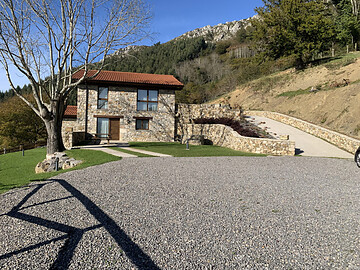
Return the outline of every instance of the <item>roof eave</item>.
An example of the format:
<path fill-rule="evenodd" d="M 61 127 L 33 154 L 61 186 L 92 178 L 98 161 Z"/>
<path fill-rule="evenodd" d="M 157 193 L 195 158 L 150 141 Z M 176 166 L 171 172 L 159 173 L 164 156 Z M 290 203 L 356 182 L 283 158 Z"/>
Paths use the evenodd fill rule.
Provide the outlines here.
<path fill-rule="evenodd" d="M 85 80 L 84 79 L 83 84 L 87 83 L 96 84 L 104 84 L 120 86 L 145 87 L 150 87 L 154 88 L 163 89 L 168 90 L 166 89 L 173 90 L 182 90 L 184 86 L 185 85 L 167 85 L 161 84 L 143 83 L 123 82 L 107 81 L 101 80 L 97 80 L 91 79 L 89 80 Z M 73 79 L 73 81 L 76 81 L 76 79 Z"/>

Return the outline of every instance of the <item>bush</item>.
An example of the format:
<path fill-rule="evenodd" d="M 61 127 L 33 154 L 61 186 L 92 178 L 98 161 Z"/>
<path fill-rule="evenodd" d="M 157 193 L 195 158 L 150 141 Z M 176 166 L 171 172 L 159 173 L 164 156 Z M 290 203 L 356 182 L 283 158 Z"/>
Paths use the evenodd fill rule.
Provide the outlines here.
<path fill-rule="evenodd" d="M 223 117 L 225 118 L 199 118 L 194 120 L 195 125 L 196 124 L 222 124 L 230 127 L 235 131 L 242 136 L 249 137 L 260 138 L 260 137 L 257 133 L 241 123 L 241 121 L 235 120 L 231 118 L 227 118 Z"/>

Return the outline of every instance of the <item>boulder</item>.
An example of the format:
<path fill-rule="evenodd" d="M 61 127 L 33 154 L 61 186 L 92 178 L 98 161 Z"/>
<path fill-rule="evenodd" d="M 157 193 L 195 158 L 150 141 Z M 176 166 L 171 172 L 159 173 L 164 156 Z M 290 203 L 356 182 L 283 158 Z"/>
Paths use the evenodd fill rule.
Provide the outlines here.
<path fill-rule="evenodd" d="M 35 172 L 38 173 L 51 172 L 56 170 L 56 166 L 54 158 L 53 160 L 49 160 L 45 159 L 44 161 L 38 163 L 35 168 Z"/>
<path fill-rule="evenodd" d="M 62 166 L 63 171 L 64 170 L 69 169 L 75 167 L 83 162 L 84 161 L 78 160 L 76 160 L 72 158 L 73 159 L 70 159 L 66 160 Z"/>
<path fill-rule="evenodd" d="M 46 155 L 46 159 L 36 165 L 35 170 L 36 173 L 40 173 L 56 171 L 56 163 L 58 160 L 58 170 L 63 169 L 67 169 L 72 168 L 82 163 L 82 161 L 76 160 L 72 158 L 70 158 L 63 152 L 57 152 L 57 153 Z"/>

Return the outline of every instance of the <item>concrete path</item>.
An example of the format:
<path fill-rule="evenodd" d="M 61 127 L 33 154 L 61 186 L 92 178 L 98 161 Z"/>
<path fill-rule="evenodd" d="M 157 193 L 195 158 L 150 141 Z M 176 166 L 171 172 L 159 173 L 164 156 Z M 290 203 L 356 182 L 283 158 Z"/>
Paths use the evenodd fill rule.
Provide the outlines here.
<path fill-rule="evenodd" d="M 129 147 L 121 147 L 119 148 L 123 148 L 123 149 L 131 151 L 140 153 L 154 156 L 159 157 L 172 157 L 171 155 L 163 154 L 149 151 L 143 150 L 138 149 Z"/>
<path fill-rule="evenodd" d="M 157 157 L 172 157 L 171 155 L 163 154 L 149 151 L 141 150 L 134 148 L 128 147 L 128 144 L 118 144 L 114 143 L 112 144 L 92 145 L 81 146 L 78 148 L 85 149 L 96 150 L 105 152 L 112 155 L 124 158 L 129 158 L 138 157 L 135 155 L 131 154 L 115 150 L 116 149 L 110 149 L 117 147 L 126 150 L 130 151 L 149 155 Z"/>
<path fill-rule="evenodd" d="M 271 119 L 263 117 L 256 116 L 252 116 L 247 119 L 262 128 L 266 128 L 267 132 L 268 132 L 276 138 L 278 138 L 282 135 L 289 135 L 289 140 L 295 141 L 296 153 L 305 156 L 325 157 L 348 158 L 353 158 L 353 155 L 321 139 L 293 127 Z"/>
<path fill-rule="evenodd" d="M 135 158 L 138 156 L 118 151 L 107 147 L 116 147 L 116 144 L 105 144 L 103 145 L 91 145 L 81 146 L 78 148 L 85 149 L 94 150 L 98 151 L 102 151 L 109 154 L 120 157 L 125 158 Z"/>

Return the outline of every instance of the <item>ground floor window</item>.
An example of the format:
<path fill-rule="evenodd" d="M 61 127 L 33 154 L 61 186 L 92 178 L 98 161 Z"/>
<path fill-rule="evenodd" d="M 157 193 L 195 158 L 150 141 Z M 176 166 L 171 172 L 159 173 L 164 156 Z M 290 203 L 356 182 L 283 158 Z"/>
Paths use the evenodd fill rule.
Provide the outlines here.
<path fill-rule="evenodd" d="M 97 118 L 97 136 L 101 138 L 106 138 L 109 134 L 109 118 Z"/>
<path fill-rule="evenodd" d="M 149 119 L 136 119 L 136 130 L 149 130 Z"/>

